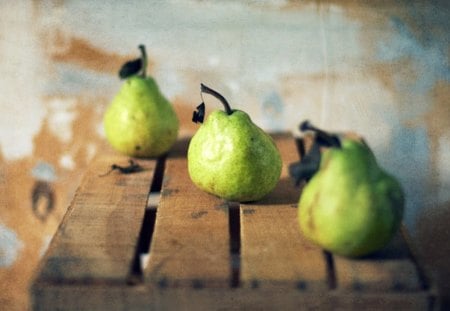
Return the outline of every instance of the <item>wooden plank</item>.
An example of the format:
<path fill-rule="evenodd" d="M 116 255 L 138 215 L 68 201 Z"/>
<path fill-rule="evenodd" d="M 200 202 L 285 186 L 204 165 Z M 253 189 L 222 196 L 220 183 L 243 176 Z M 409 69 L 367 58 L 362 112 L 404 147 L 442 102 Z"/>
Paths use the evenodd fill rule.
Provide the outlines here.
<path fill-rule="evenodd" d="M 207 288 L 200 290 L 186 290 L 182 288 L 178 288 L 162 291 L 156 296 L 152 306 L 156 310 L 203 310 L 207 311 L 222 310 L 281 310 L 285 311 L 310 310 L 335 310 L 330 304 L 329 295 L 325 293 L 319 297 L 316 292 L 300 292 L 295 288 L 271 287 L 269 288 L 240 288 L 236 289 L 222 290 L 215 288 Z"/>
<path fill-rule="evenodd" d="M 282 155 L 283 164 L 282 175 L 279 183 L 274 191 L 261 201 L 250 204 L 241 204 L 241 227 L 242 237 L 241 256 L 242 282 L 243 286 L 250 287 L 284 286 L 288 288 L 296 287 L 300 290 L 325 290 L 328 285 L 328 280 L 326 262 L 322 251 L 305 240 L 300 233 L 297 220 L 297 206 L 301 189 L 295 186 L 288 174 L 288 168 L 289 164 L 299 159 L 295 142 L 291 135 L 282 135 L 275 137 L 276 143 Z"/>
<path fill-rule="evenodd" d="M 209 287 L 228 287 L 230 280 L 230 248 L 227 204 L 222 200 L 198 189 L 191 181 L 187 171 L 187 161 L 185 155 L 186 150 L 179 150 L 174 152 L 185 156 L 170 155 L 167 160 L 162 188 L 160 204 L 158 208 L 148 264 L 145 274 L 146 281 L 161 288 L 183 286 L 190 288 Z"/>
<path fill-rule="evenodd" d="M 429 306 L 424 292 L 412 293 L 400 293 L 368 294 L 356 296 L 351 299 L 342 299 L 343 294 L 337 295 L 332 291 L 328 292 L 304 291 L 300 292 L 296 289 L 280 287 L 267 287 L 258 289 L 246 288 L 240 288 L 235 290 L 221 291 L 214 289 L 205 289 L 196 291 L 181 289 L 171 289 L 158 294 L 152 305 L 156 310 L 272 310 L 332 310 L 353 311 L 366 310 L 399 310 L 403 311 L 418 310 L 428 310 Z"/>
<path fill-rule="evenodd" d="M 158 288 L 149 288 L 145 285 L 127 286 L 113 284 L 106 286 L 95 284 L 89 286 L 69 285 L 49 285 L 50 291 L 38 289 L 34 305 L 34 310 L 93 310 L 162 310 L 203 310 L 207 311 L 222 310 L 273 310 L 294 311 L 299 310 L 299 306 L 305 306 L 305 309 L 328 310 L 335 310 L 330 304 L 326 294 L 320 297 L 312 293 L 299 295 L 298 290 L 281 288 L 261 289 L 256 290 L 249 288 L 230 290 L 224 290 L 220 288 L 204 288 L 200 290 L 182 287 Z M 45 307 L 41 301 L 53 301 L 52 308 Z"/>
<path fill-rule="evenodd" d="M 101 311 L 106 310 L 110 311 L 119 310 L 153 310 L 154 300 L 150 291 L 142 285 L 128 286 L 124 284 L 116 284 L 112 283 L 107 285 L 93 283 L 88 285 L 78 284 L 69 284 L 46 284 L 44 287 L 39 284 L 34 288 L 36 293 L 33 298 L 32 305 L 32 309 L 36 311 L 58 310 L 75 311 L 83 310 L 96 311 Z"/>
<path fill-rule="evenodd" d="M 426 260 L 419 255 L 419 251 L 417 248 L 417 243 L 414 243 L 410 234 L 404 225 L 401 229 L 401 235 L 405 242 L 408 247 L 409 252 L 412 259 L 416 264 L 421 283 L 422 283 L 424 291 L 428 296 L 429 306 L 429 310 L 441 310 L 443 305 L 443 301 L 437 282 L 435 282 L 436 275 L 432 271 Z"/>
<path fill-rule="evenodd" d="M 333 307 L 329 310 L 337 310 L 348 311 L 353 310 L 357 311 L 362 310 L 368 311 L 391 310 L 412 311 L 435 310 L 428 293 L 424 291 L 414 292 L 363 292 L 352 292 L 332 291 L 331 293 L 332 297 L 327 299 Z"/>
<path fill-rule="evenodd" d="M 33 286 L 33 309 L 38 310 L 56 309 L 61 310 L 140 310 L 145 309 L 168 310 L 217 310 L 232 309 L 297 310 L 302 306 L 307 309 L 334 310 L 377 310 L 381 309 L 422 310 L 436 306 L 436 293 L 425 286 L 403 238 L 399 235 L 384 249 L 371 257 L 355 260 L 332 256 L 325 257 L 321 249 L 306 241 L 299 231 L 297 220 L 297 205 L 301 190 L 290 181 L 287 169 L 290 163 L 298 160 L 297 148 L 291 135 L 274 135 L 283 159 L 283 168 L 281 180 L 274 191 L 261 201 L 248 204 L 229 203 L 197 189 L 188 176 L 186 158 L 187 140 L 180 140 L 166 160 L 165 173 L 150 250 L 148 265 L 144 273 L 144 282 L 133 286 L 126 284 L 134 256 L 152 178 L 156 166 L 154 161 L 138 160 L 147 170 L 131 175 L 121 175 L 115 172 L 100 178 L 99 174 L 106 172 L 112 163 L 127 164 L 127 158 L 104 155 L 93 163 L 81 185 L 44 259 L 41 272 Z M 303 142 L 308 146 L 308 137 Z"/>
<path fill-rule="evenodd" d="M 399 232 L 385 248 L 378 252 L 366 258 L 356 259 L 350 259 L 337 256 L 334 256 L 334 263 L 338 290 L 362 292 L 396 292 L 419 291 L 424 289 L 416 266 L 412 260 L 409 253 L 408 248 L 402 236 Z"/>
<path fill-rule="evenodd" d="M 242 288 L 226 290 L 219 288 L 204 288 L 200 290 L 180 287 L 176 288 L 150 288 L 144 285 L 128 286 L 113 284 L 106 286 L 99 284 L 92 284 L 88 286 L 51 284 L 44 288 L 37 288 L 33 308 L 35 310 L 167 310 L 284 310 L 355 310 L 429 310 L 432 305 L 427 302 L 427 292 L 407 293 L 369 293 L 349 296 L 341 292 L 301 292 L 293 288 Z M 52 301 L 51 309 L 41 302 Z"/>
<path fill-rule="evenodd" d="M 145 209 L 149 190 L 152 182 L 154 170 L 156 164 L 156 160 L 134 160 L 143 167 L 142 171 L 130 174 L 121 174 L 115 171 L 104 176 L 100 176 L 109 170 L 112 164 L 127 165 L 128 161 L 126 157 L 115 154 L 103 154 L 95 160 L 89 168 L 43 260 L 42 270 L 36 282 L 49 283 L 56 282 L 75 283 L 80 282 L 84 283 L 95 282 L 114 281 L 125 283 L 131 267 Z"/>

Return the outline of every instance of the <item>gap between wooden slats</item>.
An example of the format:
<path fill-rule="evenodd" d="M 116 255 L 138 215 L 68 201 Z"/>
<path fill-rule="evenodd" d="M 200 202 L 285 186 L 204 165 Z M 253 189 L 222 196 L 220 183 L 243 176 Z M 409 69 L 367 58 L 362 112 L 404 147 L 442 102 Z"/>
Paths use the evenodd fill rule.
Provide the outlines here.
<path fill-rule="evenodd" d="M 420 274 L 417 265 L 412 259 L 411 254 L 403 236 L 400 231 L 384 249 L 364 259 L 348 259 L 325 252 L 328 273 L 329 287 L 338 291 L 350 291 L 357 294 L 361 293 L 378 292 L 411 292 L 423 290 L 427 287 L 424 279 Z M 300 154 L 307 152 L 312 146 L 312 136 L 306 135 L 301 139 L 297 139 L 297 146 Z"/>
<path fill-rule="evenodd" d="M 278 185 L 275 190 L 260 201 L 248 204 L 241 204 L 241 277 L 243 287 L 262 288 L 270 286 L 281 286 L 287 288 L 296 288 L 302 291 L 327 290 L 328 286 L 327 264 L 322 250 L 306 241 L 300 234 L 297 219 L 297 206 L 301 189 L 295 186 L 288 173 L 288 167 L 290 163 L 298 161 L 299 157 L 295 141 L 291 135 L 274 135 L 277 146 L 281 152 L 283 163 L 282 175 Z"/>
<path fill-rule="evenodd" d="M 181 146 L 178 144 L 166 160 L 164 178 L 161 190 L 161 197 L 157 213 L 151 244 L 148 264 L 144 273 L 146 281 L 159 288 L 174 287 L 180 286 L 193 288 L 214 287 L 228 287 L 230 283 L 230 265 L 228 211 L 228 204 L 222 200 L 206 193 L 197 188 L 191 181 L 188 175 L 186 157 L 187 143 Z"/>
<path fill-rule="evenodd" d="M 136 246 L 156 163 L 154 160 L 134 160 L 143 167 L 142 171 L 131 174 L 123 174 L 113 171 L 104 176 L 100 176 L 109 170 L 112 164 L 128 165 L 128 158 L 114 154 L 103 154 L 91 164 L 43 260 L 42 271 L 38 277 L 37 284 L 41 283 L 52 282 L 67 284 L 112 282 L 125 283 L 133 260 L 133 256 Z"/>

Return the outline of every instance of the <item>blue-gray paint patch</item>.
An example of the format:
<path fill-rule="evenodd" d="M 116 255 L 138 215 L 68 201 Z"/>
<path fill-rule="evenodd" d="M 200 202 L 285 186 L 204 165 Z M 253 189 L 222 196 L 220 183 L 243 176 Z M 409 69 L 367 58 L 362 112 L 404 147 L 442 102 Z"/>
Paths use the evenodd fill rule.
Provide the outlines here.
<path fill-rule="evenodd" d="M 105 94 L 112 94 L 112 91 L 117 89 L 121 83 L 119 78 L 110 74 L 106 74 L 84 69 L 77 66 L 65 64 L 58 64 L 55 66 L 56 78 L 49 80 L 46 86 L 46 94 L 55 96 L 62 95 L 67 96 L 78 95 L 79 93 L 97 95 L 100 89 Z"/>
<path fill-rule="evenodd" d="M 13 265 L 17 258 L 21 249 L 24 247 L 23 242 L 20 240 L 15 231 L 5 226 L 4 224 L 0 223 L 0 268 L 9 267 Z"/>
<path fill-rule="evenodd" d="M 266 95 L 263 99 L 261 103 L 261 109 L 263 113 L 264 124 L 264 128 L 274 131 L 278 130 L 282 130 L 284 126 L 284 106 L 282 97 L 276 91 L 272 91 Z"/>
<path fill-rule="evenodd" d="M 38 180 L 49 182 L 52 182 L 56 180 L 56 172 L 54 166 L 49 163 L 45 162 L 39 161 L 33 168 L 31 173 L 34 178 Z"/>
<path fill-rule="evenodd" d="M 392 16 L 390 19 L 390 24 L 394 32 L 389 41 L 383 41 L 379 43 L 377 57 L 383 61 L 394 61 L 404 57 L 410 57 L 419 63 L 423 63 L 429 72 L 433 73 L 436 79 L 444 79 L 450 82 L 450 69 L 447 56 L 449 37 L 447 33 L 447 39 L 437 38 L 435 33 L 439 34 L 440 31 L 433 32 L 432 29 L 423 29 L 424 34 L 420 36 L 411 31 L 407 24 L 398 17 Z M 450 22 L 446 21 L 445 25 L 450 26 Z M 422 80 L 424 77 L 417 77 Z M 425 37 L 429 39 L 421 39 Z"/>
<path fill-rule="evenodd" d="M 427 132 L 425 127 L 408 128 L 402 127 L 395 127 L 391 136 L 391 141 L 384 150 L 378 150 L 377 158 L 381 166 L 396 176 L 400 181 L 403 187 L 406 198 L 406 208 L 404 217 L 404 221 L 409 230 L 413 230 L 415 222 L 422 209 L 429 202 L 433 199 L 430 189 L 431 185 L 426 183 L 431 179 L 430 172 L 431 172 L 430 161 L 430 147 Z"/>
<path fill-rule="evenodd" d="M 377 59 L 384 62 L 393 62 L 405 59 L 413 60 L 408 65 L 412 67 L 407 71 L 399 70 L 393 74 L 393 78 L 396 88 L 403 97 L 400 104 L 404 105 L 408 105 L 407 109 L 403 109 L 400 116 L 403 121 L 414 119 L 426 113 L 431 106 L 432 102 L 427 99 L 436 83 L 441 80 L 450 81 L 450 69 L 448 61 L 448 44 L 449 40 L 448 31 L 443 31 L 447 39 L 443 39 L 438 37 L 441 32 L 441 26 L 433 24 L 431 28 L 422 29 L 414 32 L 403 20 L 396 16 L 391 16 L 389 22 L 393 31 L 389 39 L 385 41 L 379 41 L 377 49 Z M 450 24 L 447 19 L 443 24 L 450 27 Z M 415 78 L 412 78 L 411 71 Z M 439 18 L 439 14 L 434 15 Z"/>

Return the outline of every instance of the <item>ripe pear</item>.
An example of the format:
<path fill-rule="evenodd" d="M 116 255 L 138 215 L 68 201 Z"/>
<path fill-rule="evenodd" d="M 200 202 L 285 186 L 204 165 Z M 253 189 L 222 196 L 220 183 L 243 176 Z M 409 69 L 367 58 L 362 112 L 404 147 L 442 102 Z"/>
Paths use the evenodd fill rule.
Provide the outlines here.
<path fill-rule="evenodd" d="M 170 149 L 177 139 L 179 127 L 179 120 L 171 104 L 164 96 L 161 92 L 156 82 L 152 77 L 146 76 L 145 70 L 147 62 L 145 48 L 142 44 L 140 47 L 142 54 L 141 58 L 127 63 L 123 66 L 120 72 L 120 76 L 126 79 L 118 93 L 114 98 L 104 114 L 104 128 L 107 139 L 113 148 L 122 153 L 129 156 L 140 157 L 157 157 L 165 153 Z M 142 70 L 141 75 L 137 73 Z"/>
<path fill-rule="evenodd" d="M 404 195 L 400 183 L 392 176 L 379 166 L 373 153 L 364 141 L 342 137 L 338 146 L 330 146 L 321 153 L 320 165 L 318 170 L 304 187 L 300 199 L 298 207 L 298 218 L 301 230 L 306 237 L 316 244 L 333 253 L 348 257 L 359 257 L 368 255 L 384 247 L 391 239 L 400 227 L 404 208 Z M 319 131 L 323 137 L 324 132 L 309 125 L 310 130 Z"/>
<path fill-rule="evenodd" d="M 246 202 L 259 200 L 273 190 L 278 182 L 281 172 L 282 163 L 279 151 L 271 137 L 256 125 L 252 121 L 248 114 L 240 110 L 232 110 L 223 96 L 202 84 L 201 88 L 202 92 L 210 94 L 218 98 L 224 106 L 226 111 L 213 111 L 191 139 L 187 153 L 189 175 L 194 184 L 201 189 L 216 196 L 232 201 Z M 203 119 L 204 111 L 200 111 L 201 119 Z M 194 122 L 198 119 L 194 113 Z"/>

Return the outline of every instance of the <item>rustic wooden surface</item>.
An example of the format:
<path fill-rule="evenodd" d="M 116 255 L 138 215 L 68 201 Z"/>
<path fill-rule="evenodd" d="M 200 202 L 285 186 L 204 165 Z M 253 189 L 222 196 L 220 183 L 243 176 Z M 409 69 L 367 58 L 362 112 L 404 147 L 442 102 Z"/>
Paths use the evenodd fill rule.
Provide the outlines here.
<path fill-rule="evenodd" d="M 113 163 L 126 164 L 127 158 L 115 155 L 108 155 L 95 160 L 77 193 L 42 263 L 42 267 L 32 287 L 33 305 L 35 310 L 59 309 L 64 310 L 137 310 L 146 309 L 169 310 L 209 310 L 244 309 L 287 310 L 309 309 L 374 310 L 384 309 L 417 310 L 437 309 L 438 303 L 434 285 L 422 273 L 427 270 L 417 265 L 401 233 L 385 249 L 367 258 L 352 260 L 328 254 L 304 239 L 298 229 L 296 208 L 301 188 L 295 186 L 288 176 L 288 165 L 299 159 L 297 141 L 289 134 L 273 135 L 283 158 L 282 178 L 275 190 L 259 202 L 243 204 L 228 202 L 205 193 L 195 187 L 190 180 L 187 171 L 186 157 L 187 139 L 181 140 L 167 157 L 156 160 L 138 161 L 145 169 L 141 172 L 125 175 L 114 172 L 99 178 Z M 148 264 L 142 265 L 142 257 L 148 257 Z M 152 198 L 152 203 L 146 202 L 150 191 Z M 159 200 L 154 198 L 159 191 Z M 307 140 L 304 146 L 311 146 Z"/>
<path fill-rule="evenodd" d="M 129 274 L 137 242 L 156 163 L 155 161 L 135 160 L 144 170 L 130 175 L 118 174 L 115 170 L 104 176 L 110 169 L 112 164 L 127 166 L 128 162 L 126 158 L 115 155 L 104 155 L 96 160 L 91 166 L 75 196 L 44 259 L 41 273 L 37 282 L 58 282 L 63 283 L 115 281 L 121 283 L 125 281 Z"/>
<path fill-rule="evenodd" d="M 230 267 L 228 223 L 228 211 L 226 203 L 197 189 L 190 181 L 186 168 L 187 162 L 185 157 L 178 158 L 168 158 L 166 162 L 166 168 L 157 219 L 152 241 L 148 268 L 145 272 L 147 278 L 163 287 L 167 286 L 174 287 L 180 286 L 209 287 L 217 286 L 225 288 L 229 284 Z"/>
<path fill-rule="evenodd" d="M 282 155 L 282 159 L 284 164 L 280 181 L 276 189 L 265 198 L 256 203 L 248 204 L 241 204 L 241 221 L 242 243 L 241 261 L 242 281 L 244 286 L 249 287 L 283 286 L 285 288 L 298 288 L 302 290 L 323 290 L 327 288 L 326 264 L 323 252 L 318 248 L 309 243 L 303 238 L 298 229 L 297 214 L 297 206 L 300 190 L 289 177 L 288 164 L 299 160 L 297 149 L 291 136 L 281 135 L 276 138 L 277 145 Z"/>

